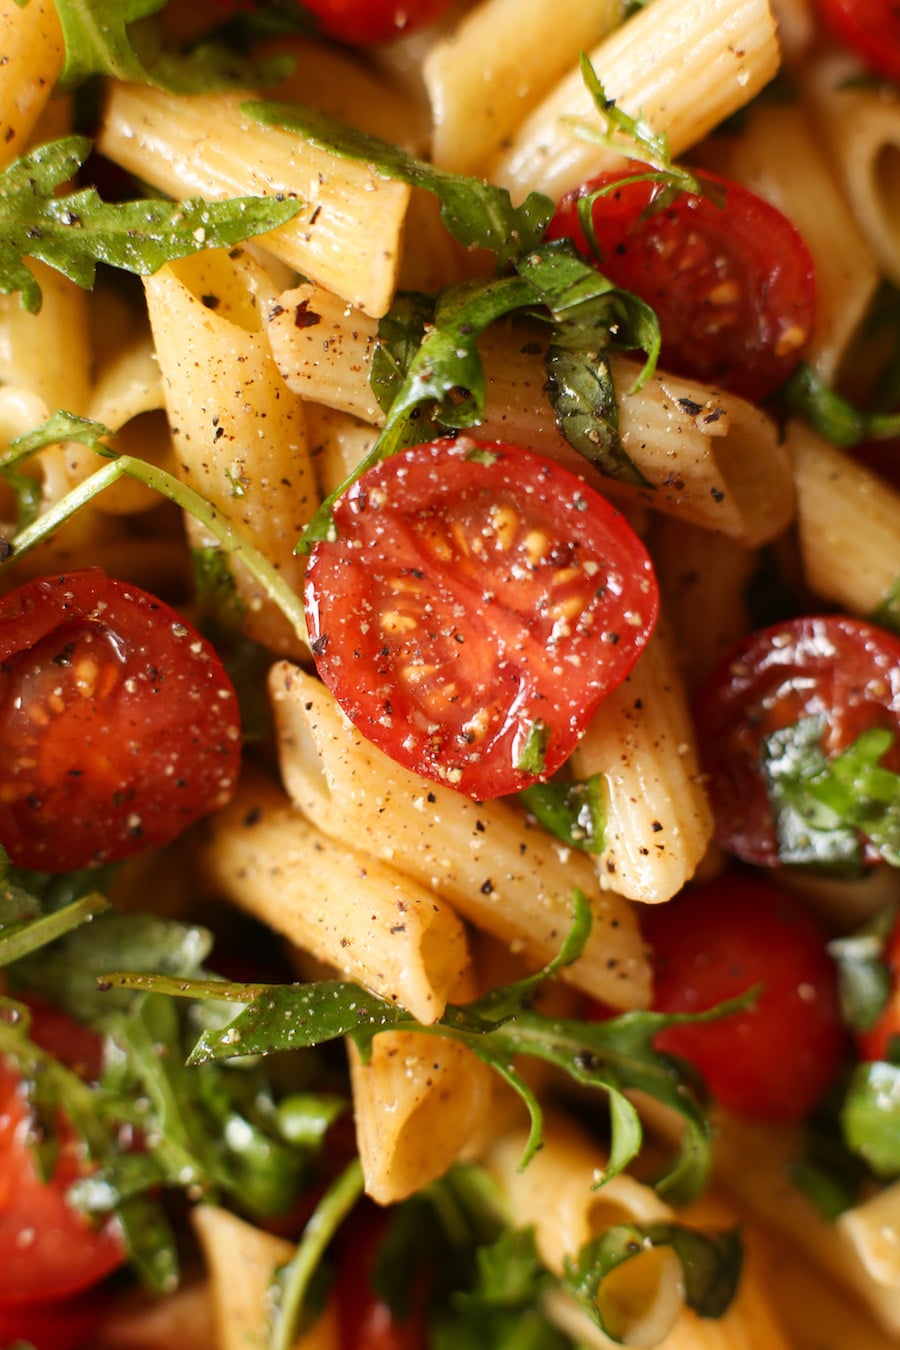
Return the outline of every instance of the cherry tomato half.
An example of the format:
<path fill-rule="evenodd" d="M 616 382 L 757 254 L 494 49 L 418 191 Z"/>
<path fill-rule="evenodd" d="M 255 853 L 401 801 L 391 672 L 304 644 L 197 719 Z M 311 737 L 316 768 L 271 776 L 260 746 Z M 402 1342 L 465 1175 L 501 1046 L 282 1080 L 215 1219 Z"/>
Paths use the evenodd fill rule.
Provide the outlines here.
<path fill-rule="evenodd" d="M 869 1061 L 888 1060 L 896 1057 L 900 1046 L 900 919 L 898 919 L 885 946 L 884 960 L 891 977 L 891 988 L 888 1000 L 874 1025 L 869 1030 L 858 1032 L 854 1035 L 859 1058 Z"/>
<path fill-rule="evenodd" d="M 449 8 L 453 0 L 302 0 L 303 7 L 316 16 L 322 32 L 335 39 L 349 44 L 364 46 L 379 43 L 425 27 L 440 18 Z"/>
<path fill-rule="evenodd" d="M 98 1301 L 89 1296 L 38 1306 L 0 1309 L 0 1347 L 5 1350 L 21 1346 L 39 1350 L 83 1350 L 91 1344 L 102 1319 L 102 1308 Z"/>
<path fill-rule="evenodd" d="M 717 840 L 725 850 L 746 862 L 773 867 L 779 862 L 775 822 L 765 783 L 761 751 L 764 738 L 807 717 L 823 717 L 825 729 L 821 748 L 828 757 L 847 749 L 866 729 L 880 726 L 900 734 L 900 639 L 865 621 L 838 615 L 794 619 L 753 633 L 725 656 L 700 692 L 694 708 L 703 765 L 710 778 L 710 797 L 715 811 Z M 896 743 L 882 762 L 896 772 L 900 767 L 900 747 Z"/>
<path fill-rule="evenodd" d="M 460 436 L 394 455 L 368 471 L 338 502 L 334 514 L 337 538 L 317 544 L 311 555 L 306 582 L 307 617 L 318 672 L 359 731 L 400 764 L 477 799 L 496 798 L 554 773 L 576 745 L 594 708 L 627 674 L 653 631 L 659 596 L 649 557 L 623 517 L 570 470 L 508 444 L 482 445 Z"/>
<path fill-rule="evenodd" d="M 350 1217 L 339 1236 L 336 1293 L 340 1350 L 427 1350 L 428 1340 L 425 1312 L 425 1288 L 422 1279 L 415 1278 L 408 1316 L 400 1318 L 379 1294 L 374 1283 L 374 1271 L 388 1224 L 388 1211 L 378 1210 L 368 1202 L 362 1202 Z"/>
<path fill-rule="evenodd" d="M 51 1178 L 42 1179 L 29 1139 L 35 1126 L 26 1089 L 14 1060 L 0 1057 L 0 1310 L 27 1308 L 26 1320 L 33 1310 L 87 1289 L 121 1266 L 126 1256 L 118 1224 L 112 1218 L 98 1225 L 68 1204 L 65 1194 L 73 1183 L 90 1172 L 91 1166 L 73 1129 L 64 1118 L 58 1121 L 59 1149 Z M 72 1068 L 89 1076 L 99 1069 L 100 1039 L 59 1011 L 41 1002 L 32 1002 L 31 1038 Z"/>
<path fill-rule="evenodd" d="M 697 177 L 724 192 L 724 205 L 698 194 L 682 193 L 672 203 L 653 210 L 664 188 L 650 181 L 613 186 L 624 178 L 647 169 L 638 163 L 625 174 L 608 171 L 561 198 L 547 232 L 548 239 L 567 237 L 616 285 L 639 296 L 656 310 L 662 335 L 661 364 L 671 371 L 718 385 L 753 400 L 760 400 L 784 381 L 798 363 L 812 330 L 815 314 L 815 281 L 813 260 L 798 230 L 776 209 L 742 187 L 706 171 Z M 593 202 L 592 218 L 599 258 L 594 252 L 579 223 L 578 200 L 600 189 L 611 189 Z"/>
<path fill-rule="evenodd" d="M 900 80 L 900 10 L 895 0 L 817 0 L 818 10 L 823 21 L 841 43 L 859 55 L 872 70 L 892 80 Z"/>
<path fill-rule="evenodd" d="M 666 904 L 647 907 L 641 924 L 652 949 L 655 978 L 654 1008 L 667 1012 L 700 1012 L 758 985 L 763 987 L 753 1006 L 709 1024 L 669 1028 L 655 1038 L 656 1047 L 690 1061 L 700 1070 L 714 1098 L 726 1109 L 750 1117 L 785 1120 L 800 1119 L 809 1113 L 829 1084 L 840 1063 L 845 1046 L 835 968 L 827 952 L 825 936 L 796 899 L 753 874 L 734 873 L 684 892 Z"/>
<path fill-rule="evenodd" d="M 195 821 L 231 798 L 241 757 L 237 698 L 216 652 L 178 613 L 144 591 L 93 568 L 71 574 L 35 579 L 0 599 L 0 753 L 4 767 L 0 792 L 0 841 L 17 865 L 53 873 L 118 860 L 147 846 L 167 844 Z"/>

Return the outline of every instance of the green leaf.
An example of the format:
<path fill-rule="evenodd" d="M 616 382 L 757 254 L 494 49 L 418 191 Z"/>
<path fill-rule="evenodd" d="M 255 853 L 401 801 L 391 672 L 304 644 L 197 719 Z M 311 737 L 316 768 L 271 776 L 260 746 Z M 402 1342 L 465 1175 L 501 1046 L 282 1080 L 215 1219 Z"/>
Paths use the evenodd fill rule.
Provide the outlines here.
<path fill-rule="evenodd" d="M 894 927 L 897 910 L 895 904 L 887 907 L 855 933 L 829 941 L 828 950 L 837 967 L 843 1020 L 853 1031 L 867 1031 L 874 1026 L 887 1003 L 892 987 L 892 976 L 885 959 L 886 942 Z"/>
<path fill-rule="evenodd" d="M 684 1278 L 686 1304 L 703 1317 L 718 1318 L 726 1311 L 734 1295 L 741 1270 L 741 1244 L 735 1231 L 707 1235 L 678 1224 L 658 1223 L 644 1226 L 630 1224 L 613 1227 L 584 1246 L 575 1258 L 566 1259 L 565 1271 L 566 1285 L 596 1326 L 614 1341 L 624 1342 L 629 1330 L 630 1312 L 622 1308 L 614 1293 L 608 1298 L 604 1285 L 610 1275 L 620 1266 L 662 1246 L 672 1247 L 681 1262 Z"/>
<path fill-rule="evenodd" d="M 383 411 L 387 413 L 403 387 L 403 383 L 429 328 L 433 325 L 435 312 L 435 298 L 417 293 L 401 293 L 396 296 L 388 313 L 378 321 L 378 340 L 373 356 L 370 378 L 370 385 Z"/>
<path fill-rule="evenodd" d="M 39 285 L 23 259 L 36 257 L 82 287 L 92 287 L 98 261 L 142 276 L 154 272 L 165 263 L 208 247 L 229 246 L 287 223 L 303 205 L 297 199 L 243 197 L 215 203 L 196 198 L 177 203 L 155 199 L 111 204 L 104 203 L 93 187 L 58 196 L 54 194 L 80 169 L 90 151 L 91 141 L 78 135 L 47 143 L 14 162 L 0 176 L 0 293 L 22 292 L 22 305 L 34 314 L 40 310 L 41 294 Z"/>
<path fill-rule="evenodd" d="M 900 634 L 900 576 L 898 576 L 883 597 L 877 608 L 870 617 L 873 623 L 896 634 Z"/>
<path fill-rule="evenodd" d="M 603 803 L 603 774 L 596 774 L 585 780 L 571 781 L 557 780 L 535 784 L 519 793 L 519 799 L 545 829 L 567 845 L 592 854 L 601 854 L 605 847 L 605 815 Z"/>
<path fill-rule="evenodd" d="M 852 1074 L 841 1112 L 841 1120 L 848 1147 L 860 1156 L 878 1177 L 891 1178 L 900 1175 L 900 1064 L 876 1061 L 859 1064 Z"/>
<path fill-rule="evenodd" d="M 243 113 L 264 125 L 277 126 L 296 132 L 312 145 L 338 156 L 371 165 L 380 176 L 399 181 L 434 194 L 440 202 L 442 219 L 450 234 L 467 248 L 485 248 L 496 255 L 499 267 L 539 243 L 553 212 L 553 202 L 543 194 L 532 192 L 518 208 L 513 206 L 507 190 L 478 179 L 448 172 L 414 157 L 399 147 L 346 125 L 314 108 L 272 102 L 249 102 L 242 105 Z"/>
<path fill-rule="evenodd" d="M 789 409 L 800 415 L 823 438 L 842 448 L 852 448 L 867 440 L 890 439 L 900 434 L 900 413 L 866 412 L 856 407 L 830 387 L 814 369 L 805 363 L 801 362 L 779 391 L 780 397 Z"/>

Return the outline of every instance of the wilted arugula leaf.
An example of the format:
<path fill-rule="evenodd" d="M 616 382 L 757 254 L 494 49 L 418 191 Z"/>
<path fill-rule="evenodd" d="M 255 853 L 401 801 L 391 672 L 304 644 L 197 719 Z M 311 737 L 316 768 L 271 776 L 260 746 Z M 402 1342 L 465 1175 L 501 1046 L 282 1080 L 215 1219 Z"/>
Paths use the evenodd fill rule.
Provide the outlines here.
<path fill-rule="evenodd" d="M 519 799 L 545 829 L 568 845 L 589 853 L 598 854 L 604 851 L 605 818 L 602 788 L 604 775 L 596 774 L 585 780 L 570 781 L 556 780 L 534 784 L 518 794 Z"/>
<path fill-rule="evenodd" d="M 421 346 L 428 330 L 434 322 L 435 297 L 415 293 L 400 293 L 395 298 L 388 312 L 378 322 L 378 341 L 374 351 L 370 376 L 370 385 L 383 411 L 387 413 L 400 392 L 410 366 Z"/>
<path fill-rule="evenodd" d="M 802 361 L 779 390 L 779 396 L 789 409 L 799 414 L 823 438 L 842 448 L 851 448 L 866 440 L 889 439 L 900 435 L 900 413 L 867 412 L 855 406 L 829 386 L 820 374 Z"/>
<path fill-rule="evenodd" d="M 155 199 L 112 204 L 104 203 L 92 186 L 59 197 L 54 193 L 81 168 L 92 146 L 86 137 L 70 136 L 46 144 L 15 161 L 0 176 L 0 293 L 22 292 L 22 306 L 35 314 L 41 307 L 40 285 L 22 260 L 36 257 L 82 287 L 92 287 L 98 261 L 141 275 L 153 273 L 166 262 L 211 247 L 231 245 L 285 224 L 303 205 L 295 199 L 245 197 L 216 202 L 193 198 L 179 203 Z"/>
<path fill-rule="evenodd" d="M 851 1077 L 841 1111 L 841 1121 L 847 1146 L 860 1156 L 877 1176 L 888 1178 L 900 1176 L 900 1064 L 875 1061 L 858 1064 Z"/>
<path fill-rule="evenodd" d="M 102 437 L 112 437 L 113 433 L 101 423 L 60 410 L 55 413 L 37 428 L 14 439 L 0 458 L 0 474 L 12 489 L 17 501 L 16 530 L 25 529 L 38 518 L 42 496 L 39 482 L 25 473 L 19 472 L 17 466 L 44 447 L 61 442 L 74 441 L 84 444 L 99 454 L 107 456 L 110 452 Z"/>
<path fill-rule="evenodd" d="M 280 79 L 292 69 L 293 61 L 254 62 L 224 44 L 210 39 L 183 53 L 167 49 L 163 43 L 161 27 L 151 19 L 163 8 L 166 0 L 54 0 L 64 35 L 65 59 L 59 82 L 61 90 L 68 92 L 93 76 L 102 76 L 160 87 L 178 93 L 198 93 L 224 89 L 253 87 Z"/>
<path fill-rule="evenodd" d="M 736 1230 L 709 1234 L 675 1223 L 656 1223 L 647 1225 L 624 1224 L 611 1228 L 582 1248 L 576 1258 L 567 1258 L 565 1265 L 566 1284 L 590 1318 L 606 1335 L 617 1341 L 624 1341 L 632 1311 L 617 1298 L 607 1299 L 604 1295 L 604 1282 L 612 1271 L 652 1249 L 668 1246 L 674 1250 L 681 1263 L 684 1278 L 685 1302 L 702 1317 L 720 1318 L 732 1301 L 739 1279 L 742 1261 L 742 1247 Z"/>
<path fill-rule="evenodd" d="M 371 165 L 380 176 L 404 182 L 434 194 L 441 204 L 441 218 L 451 235 L 468 248 L 485 248 L 496 255 L 499 267 L 539 243 L 554 210 L 552 200 L 533 191 L 519 207 L 513 206 L 507 190 L 477 178 L 451 173 L 414 157 L 400 147 L 353 128 L 316 109 L 298 105 L 267 102 L 248 102 L 241 106 L 246 115 L 265 125 L 274 125 L 300 134 L 311 144 L 327 152 Z"/>
<path fill-rule="evenodd" d="M 896 906 L 892 905 L 887 907 L 855 933 L 834 939 L 828 945 L 829 952 L 836 963 L 843 1020 L 854 1031 L 867 1031 L 875 1024 L 885 1007 L 892 987 L 892 977 L 885 959 L 886 942 L 893 929 L 897 911 Z"/>

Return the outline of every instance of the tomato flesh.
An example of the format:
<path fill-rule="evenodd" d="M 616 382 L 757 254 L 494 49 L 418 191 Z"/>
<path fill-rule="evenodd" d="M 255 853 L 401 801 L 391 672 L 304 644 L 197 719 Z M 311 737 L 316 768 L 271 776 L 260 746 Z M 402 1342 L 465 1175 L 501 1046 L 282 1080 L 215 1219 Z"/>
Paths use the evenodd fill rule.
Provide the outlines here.
<path fill-rule="evenodd" d="M 840 1064 L 845 1047 L 835 968 L 827 953 L 825 936 L 796 899 L 752 874 L 735 873 L 688 890 L 666 904 L 646 908 L 643 931 L 651 946 L 655 977 L 654 1008 L 666 1012 L 701 1012 L 760 984 L 761 991 L 753 1006 L 706 1025 L 674 1027 L 656 1035 L 656 1047 L 694 1063 L 720 1106 L 748 1117 L 796 1121 L 806 1116 L 826 1090 Z"/>
<path fill-rule="evenodd" d="M 402 765 L 477 799 L 498 797 L 554 773 L 571 752 L 598 702 L 625 677 L 649 638 L 657 615 L 658 591 L 647 552 L 620 514 L 570 470 L 511 445 L 485 444 L 449 438 L 393 456 L 370 470 L 338 501 L 334 514 L 336 538 L 315 545 L 305 581 L 307 617 L 318 673 L 362 734 Z M 537 766 L 527 760 L 536 736 L 543 742 Z"/>
<path fill-rule="evenodd" d="M 623 173 L 608 171 L 561 198 L 546 235 L 550 239 L 567 237 L 619 287 L 639 296 L 657 311 L 662 339 L 661 364 L 672 372 L 716 384 L 757 402 L 783 382 L 799 362 L 816 318 L 814 261 L 798 231 L 778 210 L 742 187 L 706 171 L 697 177 L 724 193 L 724 205 L 698 194 L 682 193 L 672 203 L 653 209 L 664 189 L 653 182 L 622 183 Z M 590 213 L 599 254 L 598 258 L 579 221 L 578 201 L 601 189 L 608 190 L 595 200 Z M 647 167 L 636 163 L 627 176 L 641 172 Z"/>
<path fill-rule="evenodd" d="M 25 1084 L 13 1059 L 0 1057 L 0 1310 L 25 1309 L 21 1314 L 10 1311 L 0 1315 L 0 1326 L 20 1315 L 26 1328 L 31 1326 L 32 1310 L 84 1291 L 120 1267 L 126 1257 L 118 1223 L 111 1218 L 98 1225 L 68 1204 L 66 1196 L 71 1185 L 92 1171 L 82 1146 L 66 1118 L 56 1121 L 59 1145 L 52 1174 L 46 1181 L 40 1174 L 30 1141 L 35 1126 Z M 42 1001 L 27 1000 L 32 1008 L 31 1039 L 88 1079 L 99 1070 L 100 1039 Z"/>
<path fill-rule="evenodd" d="M 824 718 L 823 751 L 830 757 L 848 748 L 867 728 L 889 728 L 900 740 L 900 639 L 865 621 L 838 615 L 794 619 L 753 633 L 729 652 L 700 691 L 695 710 L 702 761 L 710 780 L 710 796 L 715 812 L 717 841 L 727 851 L 746 862 L 773 867 L 779 862 L 775 822 L 765 783 L 761 751 L 763 738 L 808 717 Z M 900 767 L 900 746 L 896 741 L 882 763 L 896 772 Z"/>
<path fill-rule="evenodd" d="M 115 861 L 147 846 L 167 844 L 195 821 L 231 798 L 240 762 L 240 731 L 236 695 L 215 651 L 178 613 L 144 591 L 93 568 L 65 575 L 36 579 L 0 599 L 0 744 L 4 770 L 0 790 L 0 841 L 17 865 L 53 873 Z"/>
<path fill-rule="evenodd" d="M 303 0 L 303 7 L 315 15 L 322 31 L 327 35 L 349 44 L 365 46 L 380 43 L 407 33 L 414 32 L 434 22 L 448 10 L 453 0 Z"/>
<path fill-rule="evenodd" d="M 379 1211 L 368 1202 L 362 1202 L 349 1218 L 339 1237 L 336 1300 L 338 1310 L 339 1342 L 341 1350 L 427 1350 L 426 1284 L 419 1271 L 415 1272 L 408 1316 L 401 1317 L 395 1314 L 375 1286 L 375 1270 L 387 1227 L 387 1211 Z"/>
<path fill-rule="evenodd" d="M 900 80 L 900 10 L 895 0 L 817 0 L 818 10 L 823 21 L 839 41 L 862 58 L 872 70 L 892 80 Z"/>

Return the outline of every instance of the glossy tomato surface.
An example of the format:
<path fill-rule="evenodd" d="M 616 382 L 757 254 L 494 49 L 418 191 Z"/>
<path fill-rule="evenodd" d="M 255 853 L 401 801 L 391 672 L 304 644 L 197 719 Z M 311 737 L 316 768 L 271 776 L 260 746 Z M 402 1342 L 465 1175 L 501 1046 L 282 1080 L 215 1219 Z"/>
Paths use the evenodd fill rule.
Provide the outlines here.
<path fill-rule="evenodd" d="M 768 735 L 810 717 L 824 718 L 823 750 L 828 757 L 846 749 L 865 731 L 876 726 L 900 733 L 900 639 L 865 621 L 838 615 L 799 618 L 760 630 L 739 643 L 718 666 L 700 692 L 694 708 L 703 765 L 710 778 L 710 797 L 715 811 L 717 840 L 724 849 L 746 862 L 775 867 L 779 861 L 775 822 L 764 775 L 762 745 Z M 896 740 L 883 764 L 897 772 L 900 762 Z"/>
<path fill-rule="evenodd" d="M 0 599 L 0 751 L 4 766 L 0 789 L 0 841 L 17 865 L 53 873 L 118 860 L 147 846 L 167 844 L 191 824 L 229 799 L 237 779 L 241 741 L 236 695 L 214 649 L 173 609 L 138 588 L 93 569 L 33 580 Z"/>
<path fill-rule="evenodd" d="M 723 205 L 706 196 L 684 192 L 657 210 L 663 188 L 651 182 L 623 183 L 621 172 L 606 172 L 560 199 L 546 237 L 568 237 L 619 287 L 639 296 L 656 310 L 662 335 L 661 365 L 671 371 L 718 385 L 753 400 L 762 399 L 785 380 L 800 360 L 815 320 L 815 280 L 813 260 L 799 232 L 780 212 L 749 191 L 708 172 L 697 176 L 724 195 Z M 579 200 L 602 190 L 591 208 L 595 247 L 588 240 L 579 219 Z M 638 164 L 629 168 L 629 176 L 646 169 Z"/>
<path fill-rule="evenodd" d="M 365 46 L 380 43 L 420 29 L 434 22 L 446 12 L 453 0 L 354 0 L 303 0 L 303 7 L 314 15 L 322 32 L 340 41 L 353 45 Z"/>
<path fill-rule="evenodd" d="M 753 1006 L 707 1025 L 672 1027 L 655 1038 L 657 1048 L 684 1058 L 698 1067 L 717 1103 L 729 1110 L 755 1119 L 798 1120 L 806 1116 L 825 1091 L 840 1064 L 845 1045 L 834 965 L 827 952 L 825 936 L 797 900 L 755 875 L 737 872 L 687 891 L 666 904 L 647 907 L 641 924 L 651 947 L 655 980 L 654 1007 L 665 1012 L 702 1012 L 759 985 L 762 989 Z"/>
<path fill-rule="evenodd" d="M 891 1060 L 896 1062 L 900 1054 L 900 919 L 898 919 L 886 944 L 884 955 L 884 960 L 890 975 L 891 984 L 887 1001 L 875 1024 L 869 1030 L 856 1032 L 855 1041 L 860 1058 L 869 1061 Z"/>
<path fill-rule="evenodd" d="M 27 1327 L 33 1311 L 87 1289 L 119 1267 L 125 1258 L 121 1235 L 115 1219 L 96 1224 L 69 1204 L 66 1194 L 72 1184 L 93 1170 L 79 1138 L 64 1117 L 57 1120 L 58 1150 L 50 1177 L 43 1179 L 32 1145 L 41 1132 L 31 1109 L 27 1088 L 13 1059 L 0 1056 L 0 1310 L 25 1309 L 19 1315 Z M 100 1040 L 94 1034 L 43 1002 L 28 1000 L 32 1009 L 31 1039 L 88 1080 L 100 1070 Z"/>
<path fill-rule="evenodd" d="M 394 455 L 366 473 L 338 502 L 334 514 L 337 537 L 315 545 L 305 581 L 307 617 L 318 673 L 362 734 L 402 765 L 475 798 L 499 797 L 555 772 L 573 750 L 598 702 L 624 678 L 649 638 L 656 618 L 659 596 L 649 557 L 623 517 L 576 475 L 549 460 L 505 444 L 482 445 L 461 436 Z"/>
<path fill-rule="evenodd" d="M 900 9 L 895 0 L 817 0 L 818 10 L 824 22 L 838 40 L 849 49 L 862 57 L 872 70 L 892 80 L 900 80 Z"/>

